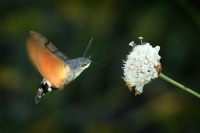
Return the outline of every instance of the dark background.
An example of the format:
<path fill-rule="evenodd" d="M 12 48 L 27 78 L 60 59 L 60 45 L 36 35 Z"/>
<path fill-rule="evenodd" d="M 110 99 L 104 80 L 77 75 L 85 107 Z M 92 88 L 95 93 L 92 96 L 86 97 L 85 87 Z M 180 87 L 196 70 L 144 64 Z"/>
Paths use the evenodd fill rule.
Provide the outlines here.
<path fill-rule="evenodd" d="M 65 87 L 64 91 L 48 93 L 37 106 L 34 101 L 35 96 L 42 77 L 29 60 L 26 49 L 26 40 L 29 36 L 29 31 L 34 30 L 44 35 L 60 49 L 64 53 L 70 58 L 75 58 L 83 56 L 84 51 L 91 37 L 95 38 L 87 54 L 92 56 L 92 61 L 106 64 L 119 70 L 122 70 L 123 62 L 131 49 L 128 44 L 132 41 L 139 43 L 138 37 L 143 36 L 145 42 L 149 42 L 154 47 L 158 45 L 161 47 L 160 53 L 163 73 L 181 83 L 200 93 L 200 72 L 199 68 L 200 62 L 200 2 L 197 0 L 143 0 L 139 1 L 129 0 L 118 1 L 112 0 L 104 0 L 100 1 L 94 0 L 81 1 L 75 0 L 71 1 L 59 0 L 61 1 L 51 0 L 21 0 L 17 1 L 5 0 L 1 0 L 0 13 L 0 55 L 1 59 L 0 66 L 0 132 L 3 133 L 43 133 L 59 132 L 78 133 L 131 133 L 135 132 L 140 133 L 158 132 L 166 133 L 170 132 L 183 133 L 195 133 L 200 131 L 200 100 L 192 95 L 178 88 L 159 78 L 144 87 L 144 92 L 139 96 L 134 96 L 134 92 L 130 92 L 122 79 L 123 73 L 117 72 L 104 67 L 91 64 L 91 66 L 86 70 L 75 80 Z"/>

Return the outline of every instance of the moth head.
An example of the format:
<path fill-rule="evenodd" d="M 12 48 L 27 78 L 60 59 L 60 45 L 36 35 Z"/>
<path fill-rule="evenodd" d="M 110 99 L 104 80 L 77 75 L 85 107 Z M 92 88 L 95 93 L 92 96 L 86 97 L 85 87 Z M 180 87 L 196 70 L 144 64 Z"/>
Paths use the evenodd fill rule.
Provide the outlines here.
<path fill-rule="evenodd" d="M 78 58 L 78 59 L 80 66 L 81 69 L 84 70 L 89 67 L 90 63 L 91 65 L 91 60 L 87 58 Z"/>

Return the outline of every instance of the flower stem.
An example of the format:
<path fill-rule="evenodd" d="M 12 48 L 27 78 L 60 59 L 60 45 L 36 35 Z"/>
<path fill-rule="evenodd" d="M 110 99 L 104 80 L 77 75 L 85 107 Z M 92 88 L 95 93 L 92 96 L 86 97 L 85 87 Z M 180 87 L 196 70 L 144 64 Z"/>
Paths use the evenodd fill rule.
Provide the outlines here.
<path fill-rule="evenodd" d="M 199 98 L 200 98 L 200 94 L 199 94 L 196 92 L 190 89 L 175 81 L 161 73 L 160 72 L 159 77 L 160 77 L 169 82 L 172 84 L 173 84 L 178 87 L 186 91 Z"/>

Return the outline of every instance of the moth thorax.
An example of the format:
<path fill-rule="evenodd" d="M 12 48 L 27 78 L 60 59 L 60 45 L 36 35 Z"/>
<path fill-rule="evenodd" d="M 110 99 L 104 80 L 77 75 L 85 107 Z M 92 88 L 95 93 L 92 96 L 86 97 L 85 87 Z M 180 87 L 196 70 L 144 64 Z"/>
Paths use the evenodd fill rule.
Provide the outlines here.
<path fill-rule="evenodd" d="M 87 68 L 88 68 L 91 62 L 91 60 L 89 59 L 84 58 L 80 57 L 79 58 L 68 60 L 67 63 L 71 69 L 72 71 L 72 75 L 70 77 L 71 80 L 73 80 L 77 77 Z"/>

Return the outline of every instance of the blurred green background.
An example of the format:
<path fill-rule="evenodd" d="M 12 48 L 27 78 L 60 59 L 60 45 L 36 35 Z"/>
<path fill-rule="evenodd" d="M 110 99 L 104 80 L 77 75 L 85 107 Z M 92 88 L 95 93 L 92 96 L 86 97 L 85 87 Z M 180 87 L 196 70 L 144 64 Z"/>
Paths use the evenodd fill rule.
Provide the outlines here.
<path fill-rule="evenodd" d="M 161 47 L 160 53 L 163 73 L 198 92 L 200 92 L 200 85 L 198 84 L 200 80 L 200 54 L 200 0 L 142 0 L 138 1 L 130 0 L 117 1 L 113 0 L 89 0 L 85 1 L 45 0 L 41 1 L 37 0 L 1 0 L 0 13 L 0 55 L 1 59 L 0 66 L 0 132 L 3 133 L 49 133 L 53 132 L 84 133 L 131 133 L 135 132 L 140 133 L 158 132 L 195 133 L 200 131 L 200 99 L 197 98 L 159 78 L 144 87 L 144 92 L 139 96 L 134 96 L 134 92 L 130 92 L 122 79 L 123 73 L 117 72 L 104 67 L 91 64 L 91 66 L 86 70 L 75 80 L 65 87 L 63 91 L 48 93 L 37 106 L 34 99 L 42 77 L 29 60 L 26 49 L 26 40 L 29 36 L 29 31 L 33 30 L 42 34 L 52 42 L 64 53 L 70 58 L 75 58 L 83 56 L 84 51 L 91 37 L 94 36 L 94 41 L 87 54 L 92 56 L 92 61 L 106 64 L 119 70 L 121 70 L 125 59 L 131 48 L 128 44 L 132 41 L 139 43 L 138 36 L 144 36 L 144 42 L 150 42 L 154 47 L 158 45 Z"/>

